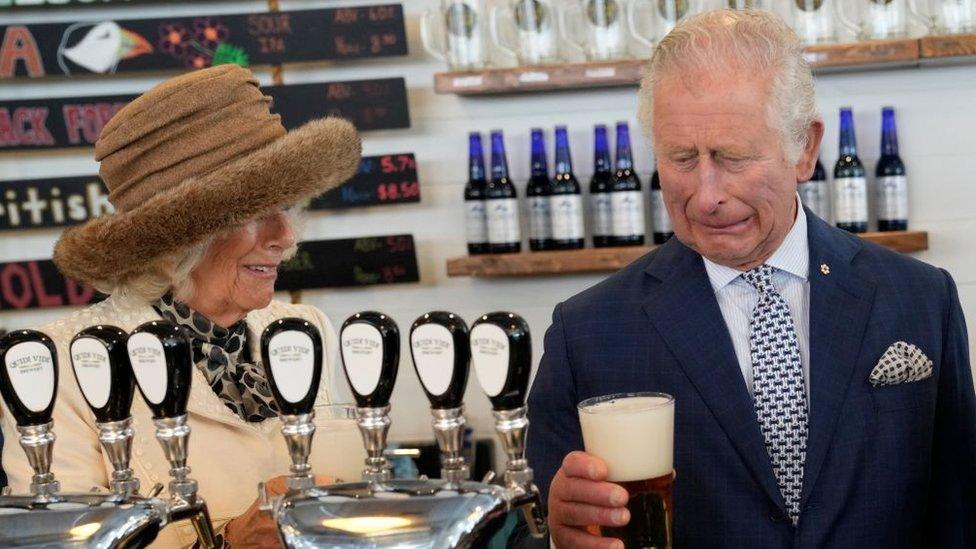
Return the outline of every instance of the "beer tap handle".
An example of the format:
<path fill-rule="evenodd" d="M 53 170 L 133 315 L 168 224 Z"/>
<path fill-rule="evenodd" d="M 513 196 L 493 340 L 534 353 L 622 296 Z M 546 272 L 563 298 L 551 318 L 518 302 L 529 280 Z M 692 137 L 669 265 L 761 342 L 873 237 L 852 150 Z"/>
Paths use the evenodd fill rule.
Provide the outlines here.
<path fill-rule="evenodd" d="M 135 382 L 126 346 L 127 334 L 119 328 L 111 326 L 92 326 L 75 335 L 70 346 L 70 355 L 74 376 L 89 407 L 95 416 L 99 431 L 99 438 L 105 452 L 113 466 L 112 478 L 110 482 L 113 492 L 121 498 L 126 499 L 139 492 L 140 484 L 129 465 L 131 453 L 131 444 L 134 434 L 131 424 L 131 406 L 135 389 Z"/>
<path fill-rule="evenodd" d="M 542 510 L 540 493 L 534 483 L 534 475 L 525 457 L 525 441 L 529 424 L 525 403 L 532 362 L 531 336 L 527 322 L 516 314 L 507 312 L 494 312 L 482 316 L 473 324 L 470 334 L 471 355 L 477 378 L 492 404 L 496 430 L 507 456 L 506 469 L 504 479 L 512 505 L 522 509 L 532 536 L 541 537 L 547 532 Z"/>
<path fill-rule="evenodd" d="M 400 334 L 396 323 L 388 316 L 378 312 L 368 311 L 355 314 L 345 321 L 340 332 L 340 342 L 342 361 L 347 380 L 356 400 L 359 427 L 367 453 L 362 479 L 372 482 L 388 481 L 392 476 L 392 467 L 384 454 L 390 425 L 390 400 L 397 376 L 400 354 Z"/>
<path fill-rule="evenodd" d="M 261 338 L 261 351 L 263 365 L 276 402 L 279 408 L 283 434 L 292 460 L 291 473 L 288 480 L 289 488 L 294 491 L 314 487 L 314 478 L 308 463 L 315 426 L 313 421 L 315 400 L 318 393 L 323 363 L 323 344 L 321 335 L 317 328 L 306 320 L 297 318 L 285 318 L 274 321 L 264 331 Z"/>
<path fill-rule="evenodd" d="M 456 484 L 468 480 L 470 472 L 462 453 L 465 419 L 463 412 L 463 397 L 467 382 L 470 365 L 470 350 L 467 326 L 459 316 L 449 312 L 435 311 L 423 315 L 414 322 L 410 332 L 411 354 L 417 374 L 432 405 L 433 427 L 441 455 L 442 477 L 450 484 Z"/>
<path fill-rule="evenodd" d="M 53 456 L 53 444 L 55 440 L 52 417 L 58 382 L 57 351 L 54 343 L 49 336 L 35 330 L 18 330 L 4 335 L 0 340 L 0 391 L 9 411 L 14 418 L 20 435 L 20 443 L 33 470 L 31 494 L 40 501 L 57 501 L 60 487 L 50 469 Z"/>
<path fill-rule="evenodd" d="M 142 324 L 133 330 L 125 344 L 131 368 L 138 388 L 152 414 L 156 430 L 156 436 L 171 467 L 169 489 L 170 495 L 169 512 L 172 522 L 189 518 L 196 532 L 201 546 L 207 548 L 215 547 L 215 534 L 205 501 L 197 495 L 198 483 L 189 477 L 191 470 L 187 463 L 190 427 L 187 423 L 187 406 L 191 385 L 193 361 L 190 339 L 178 325 L 165 320 L 154 320 Z"/>

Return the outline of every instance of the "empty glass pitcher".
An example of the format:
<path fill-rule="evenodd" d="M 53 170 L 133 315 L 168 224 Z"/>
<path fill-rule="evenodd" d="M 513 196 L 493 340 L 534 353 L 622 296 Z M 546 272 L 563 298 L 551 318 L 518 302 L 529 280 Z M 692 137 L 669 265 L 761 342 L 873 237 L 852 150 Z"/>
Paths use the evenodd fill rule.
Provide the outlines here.
<path fill-rule="evenodd" d="M 651 47 L 673 29 L 679 21 L 702 10 L 702 0 L 633 0 L 630 5 L 629 16 L 630 30 L 635 39 L 646 46 Z M 649 7 L 651 14 L 649 18 L 642 13 Z M 649 19 L 650 25 L 645 24 Z"/>
<path fill-rule="evenodd" d="M 491 9 L 490 24 L 490 35 L 495 46 L 508 55 L 516 58 L 520 64 L 537 64 L 550 63 L 558 61 L 557 9 L 552 0 L 510 0 L 501 6 L 496 6 Z M 515 38 L 514 43 L 506 41 L 506 36 Z"/>
<path fill-rule="evenodd" d="M 441 0 L 439 8 L 432 8 L 425 11 L 420 20 L 420 29 L 423 46 L 428 53 L 438 59 L 445 62 L 451 71 L 477 70 L 487 66 L 486 29 L 488 18 L 484 0 Z"/>
<path fill-rule="evenodd" d="M 908 26 L 910 13 L 907 4 L 908 0 L 845 0 L 838 4 L 838 16 L 842 24 L 853 32 L 860 39 L 886 39 L 904 37 L 908 35 Z"/>
<path fill-rule="evenodd" d="M 805 45 L 810 45 L 837 42 L 836 13 L 835 0 L 790 0 L 790 22 L 801 41 Z"/>
<path fill-rule="evenodd" d="M 909 9 L 926 25 L 929 34 L 952 34 L 967 33 L 976 31 L 976 0 L 910 0 Z"/>
<path fill-rule="evenodd" d="M 628 56 L 627 12 L 625 0 L 567 0 L 565 9 L 560 11 L 561 17 L 560 31 L 566 43 L 592 61 L 603 61 L 623 58 Z"/>

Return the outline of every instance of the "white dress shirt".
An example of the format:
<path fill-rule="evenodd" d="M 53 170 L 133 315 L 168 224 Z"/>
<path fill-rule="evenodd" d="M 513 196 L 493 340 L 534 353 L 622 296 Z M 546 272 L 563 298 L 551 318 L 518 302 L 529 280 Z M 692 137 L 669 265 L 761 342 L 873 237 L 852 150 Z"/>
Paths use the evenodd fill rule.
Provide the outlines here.
<path fill-rule="evenodd" d="M 789 306 L 795 327 L 806 388 L 808 409 L 810 404 L 809 343 L 809 300 L 810 296 L 809 271 L 809 251 L 806 216 L 797 194 L 797 213 L 793 226 L 781 245 L 765 263 L 775 268 L 772 279 L 773 284 Z M 732 341 L 738 362 L 750 396 L 754 396 L 753 369 L 750 351 L 750 327 L 753 311 L 759 300 L 758 291 L 741 277 L 742 271 L 717 264 L 703 257 L 706 270 Z"/>

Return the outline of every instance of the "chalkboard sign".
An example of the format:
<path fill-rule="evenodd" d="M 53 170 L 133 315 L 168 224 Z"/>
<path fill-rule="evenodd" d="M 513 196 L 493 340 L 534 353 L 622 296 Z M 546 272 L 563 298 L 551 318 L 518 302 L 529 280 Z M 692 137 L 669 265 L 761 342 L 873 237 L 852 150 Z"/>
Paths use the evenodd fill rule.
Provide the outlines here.
<path fill-rule="evenodd" d="M 114 208 L 109 201 L 107 188 L 97 175 L 59 178 L 0 181 L 0 231 L 25 229 L 66 227 L 82 223 L 98 216 L 114 212 Z M 340 209 L 364 206 L 419 202 L 420 194 L 415 161 L 412 153 L 363 157 L 358 174 L 340 187 L 313 200 L 309 207 L 314 210 Z"/>
<path fill-rule="evenodd" d="M 63 276 L 51 260 L 33 260 L 4 263 L 0 263 L 0 310 L 19 310 L 80 305 L 84 305 L 97 301 L 103 297 L 90 287 Z"/>
<path fill-rule="evenodd" d="M 407 55 L 407 49 L 402 5 L 397 4 L 373 6 L 243 14 L 124 20 L 98 20 L 70 23 L 0 26 L 0 79 L 18 77 L 70 76 L 149 70 L 193 70 L 226 63 L 234 63 L 245 66 L 321 60 L 336 60 Z"/>
<path fill-rule="evenodd" d="M 333 115 L 349 119 L 361 131 L 402 128 L 410 127 L 406 88 L 404 78 L 301 84 L 262 87 L 263 92 L 273 98 L 272 109 L 281 114 L 284 125 L 290 129 L 316 118 Z M 126 104 L 136 98 L 136 94 L 75 98 L 58 98 L 0 102 L 0 150 L 27 150 L 93 146 L 109 119 Z"/>
<path fill-rule="evenodd" d="M 417 173 L 415 156 L 411 153 L 407 154 L 388 155 L 363 158 L 358 173 L 350 180 L 339 187 L 313 200 L 308 208 L 313 210 L 350 208 L 355 207 L 420 202 L 420 190 Z"/>
<path fill-rule="evenodd" d="M 61 7 L 76 7 L 110 5 L 140 4 L 154 2 L 161 2 L 167 0 L 0 0 L 0 9 L 9 8 L 41 8 L 50 7 L 54 8 Z"/>
<path fill-rule="evenodd" d="M 419 276 L 416 252 L 412 235 L 393 235 L 387 236 L 323 240 L 302 242 L 295 257 L 280 269 L 276 289 L 285 290 L 343 287 L 418 282 Z"/>

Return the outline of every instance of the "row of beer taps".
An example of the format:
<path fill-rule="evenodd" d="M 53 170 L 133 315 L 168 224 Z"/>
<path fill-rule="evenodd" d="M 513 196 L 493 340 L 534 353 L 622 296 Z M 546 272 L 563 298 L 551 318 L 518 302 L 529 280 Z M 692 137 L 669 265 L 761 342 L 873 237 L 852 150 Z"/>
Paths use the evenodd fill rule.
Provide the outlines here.
<path fill-rule="evenodd" d="M 154 539 L 159 529 L 175 521 L 190 520 L 202 547 L 216 547 L 218 541 L 205 503 L 187 465 L 190 426 L 187 422 L 187 403 L 193 367 L 191 342 L 178 326 L 162 319 L 142 324 L 129 333 L 112 326 L 92 326 L 75 335 L 69 350 L 74 377 L 96 420 L 102 449 L 112 465 L 109 495 L 63 494 L 51 468 L 55 436 L 52 418 L 58 382 L 57 349 L 49 336 L 34 330 L 17 330 L 0 338 L 0 392 L 17 425 L 22 447 L 33 470 L 29 496 L 0 496 L 0 539 L 31 546 L 30 535 L 50 542 L 52 533 L 5 526 L 5 507 L 32 513 L 56 513 L 56 502 L 83 502 L 81 513 L 113 507 L 142 510 L 141 520 L 124 520 L 111 532 L 93 532 L 103 547 L 142 546 Z M 420 497 L 446 490 L 496 495 L 506 510 L 521 509 L 532 534 L 542 537 L 546 528 L 538 492 L 525 457 L 526 412 L 525 399 L 532 359 L 530 335 L 526 321 L 511 312 L 481 315 L 470 329 L 458 315 L 437 310 L 423 315 L 412 324 L 409 337 L 414 367 L 432 407 L 432 425 L 441 455 L 441 479 L 409 484 L 411 496 Z M 264 507 L 282 526 L 295 504 L 324 491 L 315 485 L 309 461 L 315 429 L 314 412 L 323 366 L 323 338 L 314 325 L 302 318 L 283 318 L 264 328 L 260 341 L 261 361 L 280 411 L 281 429 L 292 462 L 288 479 L 289 494 L 271 499 L 258 487 Z M 345 484 L 360 498 L 407 489 L 394 478 L 385 451 L 390 425 L 391 399 L 400 361 L 400 332 L 394 320 L 379 312 L 361 312 L 350 317 L 339 330 L 343 368 L 356 401 L 357 421 L 367 454 L 361 484 Z M 463 399 L 471 364 L 492 405 L 496 428 L 507 457 L 503 488 L 491 487 L 492 474 L 481 483 L 469 482 L 470 470 L 462 451 L 465 420 Z M 129 462 L 133 436 L 131 409 L 136 386 L 151 411 L 157 438 L 171 467 L 167 500 L 157 498 L 163 487 L 157 483 L 144 497 Z M 286 546 L 300 545 L 301 525 L 281 534 Z M 458 538 L 452 544 L 464 547 L 471 540 Z M 58 521 L 47 520 L 53 529 Z"/>

